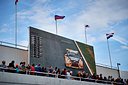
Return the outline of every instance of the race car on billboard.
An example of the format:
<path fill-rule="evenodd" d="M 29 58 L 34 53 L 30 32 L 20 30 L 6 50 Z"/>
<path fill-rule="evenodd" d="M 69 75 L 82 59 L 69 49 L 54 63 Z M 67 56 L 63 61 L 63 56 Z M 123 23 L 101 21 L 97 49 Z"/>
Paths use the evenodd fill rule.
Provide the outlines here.
<path fill-rule="evenodd" d="M 68 67 L 80 69 L 83 69 L 83 65 L 82 56 L 81 58 L 78 54 L 78 51 L 77 51 L 70 49 L 66 49 L 66 54 L 64 55 L 65 65 Z"/>

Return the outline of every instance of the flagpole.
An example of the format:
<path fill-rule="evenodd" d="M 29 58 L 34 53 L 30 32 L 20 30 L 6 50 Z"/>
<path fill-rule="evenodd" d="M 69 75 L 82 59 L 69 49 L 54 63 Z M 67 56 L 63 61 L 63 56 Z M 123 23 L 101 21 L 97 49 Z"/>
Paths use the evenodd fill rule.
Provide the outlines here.
<path fill-rule="evenodd" d="M 87 35 L 86 30 L 88 26 L 89 28 L 89 25 L 85 25 L 85 41 L 87 45 Z"/>
<path fill-rule="evenodd" d="M 56 24 L 56 36 L 57 34 L 57 20 L 55 20 Z"/>
<path fill-rule="evenodd" d="M 86 26 L 85 29 L 85 41 L 87 45 L 87 37 L 86 30 Z"/>
<path fill-rule="evenodd" d="M 17 4 L 15 4 L 15 47 L 17 47 Z"/>
<path fill-rule="evenodd" d="M 108 40 L 107 38 L 107 43 L 109 55 L 110 65 L 112 69 L 112 65 L 111 56 L 110 49 Z"/>

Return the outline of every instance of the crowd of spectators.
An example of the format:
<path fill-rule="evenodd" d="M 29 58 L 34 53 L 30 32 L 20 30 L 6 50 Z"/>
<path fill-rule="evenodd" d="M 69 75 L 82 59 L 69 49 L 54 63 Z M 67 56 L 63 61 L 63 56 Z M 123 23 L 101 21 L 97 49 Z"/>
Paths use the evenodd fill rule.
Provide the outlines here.
<path fill-rule="evenodd" d="M 43 66 L 43 68 L 40 64 L 34 65 L 36 64 L 29 65 L 29 64 L 26 66 L 25 62 L 20 62 L 19 66 L 17 63 L 16 65 L 14 60 L 10 62 L 8 66 L 6 65 L 6 61 L 2 61 L 2 64 L 0 64 L 0 71 L 4 71 L 18 73 L 26 74 L 35 75 L 45 76 L 48 75 L 50 77 L 55 77 L 67 79 L 72 80 L 80 80 L 81 78 L 81 81 L 97 81 L 99 82 L 104 81 L 108 81 L 113 82 L 120 83 L 124 85 L 128 85 L 128 79 L 124 79 L 124 80 L 120 78 L 115 79 L 111 76 L 105 77 L 102 76 L 102 74 L 98 75 L 94 73 L 93 75 L 89 75 L 91 74 L 84 72 L 86 71 L 78 71 L 78 72 L 75 76 L 76 77 L 72 77 L 75 75 L 71 75 L 73 74 L 73 71 L 71 71 L 65 68 L 63 69 L 57 68 L 59 67 L 54 67 L 54 68 L 51 66 L 47 67 Z"/>

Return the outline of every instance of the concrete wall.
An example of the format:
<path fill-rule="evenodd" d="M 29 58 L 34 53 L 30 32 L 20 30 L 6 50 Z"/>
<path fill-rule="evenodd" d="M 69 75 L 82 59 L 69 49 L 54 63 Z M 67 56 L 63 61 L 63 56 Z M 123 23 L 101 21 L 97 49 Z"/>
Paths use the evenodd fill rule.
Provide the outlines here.
<path fill-rule="evenodd" d="M 102 74 L 104 78 L 105 75 L 106 77 L 111 76 L 114 78 L 118 78 L 118 71 L 116 69 L 112 69 L 110 68 L 97 65 L 96 67 L 97 73 L 98 74 Z"/>
<path fill-rule="evenodd" d="M 113 78 L 118 78 L 119 75 L 117 69 L 112 69 L 107 67 L 96 65 L 97 74 L 104 74 L 102 75 L 108 77 L 109 76 L 113 76 Z M 128 71 L 120 71 L 120 77 L 124 79 L 128 79 Z"/>
<path fill-rule="evenodd" d="M 71 80 L 63 79 L 55 78 L 40 76 L 28 75 L 20 74 L 12 73 L 0 72 L 0 85 L 105 85 L 103 84 L 92 82 L 81 81 Z M 104 84 L 107 85 L 111 85 L 109 84 Z"/>
<path fill-rule="evenodd" d="M 120 71 L 120 74 L 121 78 L 126 79 L 128 79 L 128 71 Z"/>
<path fill-rule="evenodd" d="M 5 60 L 6 61 L 6 65 L 8 65 L 13 59 L 15 62 L 15 64 L 18 64 L 22 61 L 26 62 L 27 65 L 28 63 L 28 51 L 27 50 L 17 49 L 16 48 L 3 45 L 0 45 L 0 62 L 1 64 L 2 60 Z"/>

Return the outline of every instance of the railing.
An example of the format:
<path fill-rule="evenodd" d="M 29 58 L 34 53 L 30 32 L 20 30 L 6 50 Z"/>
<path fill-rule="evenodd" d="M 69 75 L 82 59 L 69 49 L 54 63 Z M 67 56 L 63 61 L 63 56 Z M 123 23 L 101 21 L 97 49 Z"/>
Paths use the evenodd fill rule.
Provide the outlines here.
<path fill-rule="evenodd" d="M 0 71 L 3 72 L 7 72 L 16 73 L 30 75 L 42 76 L 56 78 L 64 79 L 73 80 L 84 81 L 89 82 L 100 83 L 107 84 L 120 85 L 125 85 L 123 83 L 119 82 L 109 81 L 105 80 L 101 80 L 89 78 L 78 77 L 74 76 L 70 76 L 58 74 L 56 74 L 44 72 L 32 71 L 28 70 L 22 71 L 24 70 L 19 70 L 19 72 L 16 72 L 16 69 L 8 68 L 4 68 L 0 67 Z"/>
<path fill-rule="evenodd" d="M 25 49 L 27 50 L 29 48 L 27 46 L 19 45 L 7 42 L 1 41 L 0 40 L 0 45 L 4 45 L 13 47 Z"/>
<path fill-rule="evenodd" d="M 107 68 L 113 69 L 117 69 L 117 67 L 112 66 L 112 68 L 111 67 L 111 66 L 99 63 L 96 63 L 97 66 L 107 67 Z"/>

